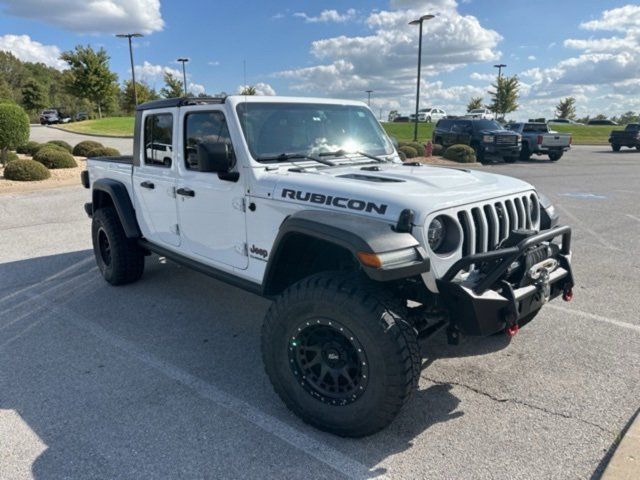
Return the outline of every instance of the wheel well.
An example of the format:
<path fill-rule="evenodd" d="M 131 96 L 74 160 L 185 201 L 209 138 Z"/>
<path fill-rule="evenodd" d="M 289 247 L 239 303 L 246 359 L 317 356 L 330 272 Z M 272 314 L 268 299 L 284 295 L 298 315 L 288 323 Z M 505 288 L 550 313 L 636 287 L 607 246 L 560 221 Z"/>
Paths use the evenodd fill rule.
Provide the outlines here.
<path fill-rule="evenodd" d="M 111 206 L 115 206 L 112 197 L 107 192 L 100 190 L 94 190 L 93 195 L 93 210 L 94 212 L 100 208 L 108 207 Z"/>
<path fill-rule="evenodd" d="M 351 271 L 359 269 L 359 264 L 353 254 L 345 248 L 330 242 L 318 239 L 305 234 L 293 233 L 283 239 L 277 250 L 273 259 L 274 263 L 267 274 L 264 294 L 269 295 L 277 295 L 291 285 L 311 275 L 326 271 Z"/>

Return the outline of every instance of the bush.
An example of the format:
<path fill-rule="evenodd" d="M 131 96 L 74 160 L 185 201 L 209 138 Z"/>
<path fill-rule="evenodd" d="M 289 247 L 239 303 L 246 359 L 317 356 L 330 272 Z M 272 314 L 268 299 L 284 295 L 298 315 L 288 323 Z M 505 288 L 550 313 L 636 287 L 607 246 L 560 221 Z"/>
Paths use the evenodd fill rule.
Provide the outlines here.
<path fill-rule="evenodd" d="M 36 153 L 40 146 L 41 145 L 37 142 L 33 141 L 30 141 L 16 148 L 17 153 L 25 154 L 28 155 L 32 156 Z"/>
<path fill-rule="evenodd" d="M 120 152 L 117 149 L 109 147 L 99 147 L 101 148 L 96 148 L 88 152 L 87 157 L 103 157 L 116 156 L 120 156 Z"/>
<path fill-rule="evenodd" d="M 18 105 L 9 103 L 0 103 L 0 162 L 5 162 L 7 157 L 8 150 L 17 148 L 17 147 L 26 143 L 29 139 L 29 118 L 25 111 Z"/>
<path fill-rule="evenodd" d="M 424 145 L 418 142 L 410 142 L 408 146 L 412 147 L 416 150 L 417 154 L 417 156 L 422 157 L 424 157 L 426 152 L 425 153 L 425 149 Z"/>
<path fill-rule="evenodd" d="M 47 144 L 52 145 L 56 145 L 61 147 L 65 149 L 68 153 L 72 153 L 72 148 L 70 144 L 64 141 L 60 140 L 55 140 L 47 142 Z"/>
<path fill-rule="evenodd" d="M 18 155 L 14 152 L 12 151 L 8 151 L 7 154 L 7 163 L 13 161 L 17 160 L 19 159 Z"/>
<path fill-rule="evenodd" d="M 400 160 L 404 162 L 405 161 L 407 157 L 406 156 L 402 151 L 398 151 L 398 153 Z"/>
<path fill-rule="evenodd" d="M 94 141 L 89 140 L 87 141 L 83 141 L 75 145 L 72 151 L 73 155 L 86 157 L 89 156 L 89 152 L 95 149 L 104 147 L 100 142 Z"/>
<path fill-rule="evenodd" d="M 442 145 L 434 143 L 433 146 L 432 155 L 436 156 L 440 156 L 442 155 L 444 151 L 444 147 Z"/>
<path fill-rule="evenodd" d="M 415 148 L 411 146 L 406 145 L 398 148 L 398 151 L 403 153 L 407 159 L 409 159 L 417 157 L 417 152 Z"/>
<path fill-rule="evenodd" d="M 42 148 L 32 157 L 35 161 L 39 162 L 49 169 L 73 168 L 78 166 L 73 156 L 69 152 L 52 148 Z"/>
<path fill-rule="evenodd" d="M 14 160 L 7 164 L 4 170 L 4 177 L 9 180 L 24 181 L 31 181 L 44 180 L 50 177 L 50 173 L 45 166 L 40 163 L 33 160 Z"/>
<path fill-rule="evenodd" d="M 65 148 L 55 144 L 47 143 L 43 143 L 34 147 L 32 156 L 35 156 L 40 150 L 44 149 L 55 150 L 67 153 L 69 153 Z"/>
<path fill-rule="evenodd" d="M 463 145 L 459 144 L 457 145 L 453 145 L 446 149 L 444 154 L 444 158 L 454 161 L 462 163 L 472 163 L 476 162 L 476 158 L 474 149 L 467 145 Z"/>

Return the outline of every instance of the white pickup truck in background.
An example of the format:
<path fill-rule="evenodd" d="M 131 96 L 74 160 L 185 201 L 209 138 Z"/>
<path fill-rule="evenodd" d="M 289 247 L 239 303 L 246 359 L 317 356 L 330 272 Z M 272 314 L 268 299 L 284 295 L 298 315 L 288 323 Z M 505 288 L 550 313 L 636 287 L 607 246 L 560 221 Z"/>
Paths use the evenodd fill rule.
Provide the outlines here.
<path fill-rule="evenodd" d="M 520 134 L 522 138 L 522 146 L 520 156 L 521 160 L 526 160 L 530 159 L 532 155 L 548 155 L 551 161 L 556 161 L 560 159 L 565 151 L 569 150 L 572 142 L 572 134 L 555 132 L 549 129 L 547 123 L 535 122 L 527 122 L 525 123 L 511 123 L 506 125 L 505 128 L 516 132 Z"/>

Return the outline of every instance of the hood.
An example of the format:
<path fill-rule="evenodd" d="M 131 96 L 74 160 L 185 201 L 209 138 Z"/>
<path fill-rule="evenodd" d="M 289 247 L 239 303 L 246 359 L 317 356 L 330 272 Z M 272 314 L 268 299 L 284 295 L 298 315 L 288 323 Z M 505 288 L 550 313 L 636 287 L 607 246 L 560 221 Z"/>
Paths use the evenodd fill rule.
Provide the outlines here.
<path fill-rule="evenodd" d="M 276 200 L 306 205 L 313 208 L 324 208 L 380 218 L 395 222 L 403 209 L 412 209 L 415 213 L 415 223 L 422 224 L 428 214 L 439 210 L 533 190 L 530 184 L 514 178 L 467 169 L 432 166 L 410 166 L 398 164 L 382 165 L 348 166 L 298 172 L 283 170 L 268 175 L 275 183 L 268 193 Z"/>
<path fill-rule="evenodd" d="M 513 131 L 509 130 L 492 130 L 488 129 L 486 130 L 482 130 L 478 133 L 485 135 L 517 135 L 517 133 Z"/>

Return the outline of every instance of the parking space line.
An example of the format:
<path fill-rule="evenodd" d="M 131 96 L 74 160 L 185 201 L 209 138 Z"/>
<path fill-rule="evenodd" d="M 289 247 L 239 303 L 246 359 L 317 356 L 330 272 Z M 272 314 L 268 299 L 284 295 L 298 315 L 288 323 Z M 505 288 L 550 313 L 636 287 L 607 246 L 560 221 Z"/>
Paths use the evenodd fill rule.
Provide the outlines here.
<path fill-rule="evenodd" d="M 556 205 L 560 209 L 580 227 L 583 230 L 591 235 L 604 247 L 613 250 L 621 252 L 622 250 L 604 239 L 603 237 L 592 230 L 587 226 L 583 222 L 561 205 Z"/>
<path fill-rule="evenodd" d="M 611 324 L 622 328 L 629 329 L 640 333 L 640 325 L 637 325 L 630 323 L 622 321 L 583 311 L 564 307 L 553 304 L 549 304 L 545 306 L 550 309 L 560 311 L 564 313 L 573 314 L 581 317 L 586 318 L 597 321 Z"/>
<path fill-rule="evenodd" d="M 30 297 L 35 302 L 41 302 L 51 312 L 64 321 L 69 321 L 76 327 L 87 332 L 103 342 L 125 353 L 151 368 L 171 379 L 180 383 L 196 392 L 201 397 L 212 401 L 268 433 L 277 437 L 297 449 L 350 478 L 357 479 L 370 478 L 372 474 L 369 468 L 341 452 L 251 405 L 246 402 L 187 372 L 139 348 L 134 344 L 109 332 L 100 326 L 81 316 L 69 308 L 56 304 L 41 296 L 26 291 L 25 295 Z M 383 474 L 375 478 L 385 478 Z"/>
<path fill-rule="evenodd" d="M 633 215 L 629 214 L 624 214 L 628 217 L 639 222 L 640 222 L 640 218 L 637 217 Z"/>

